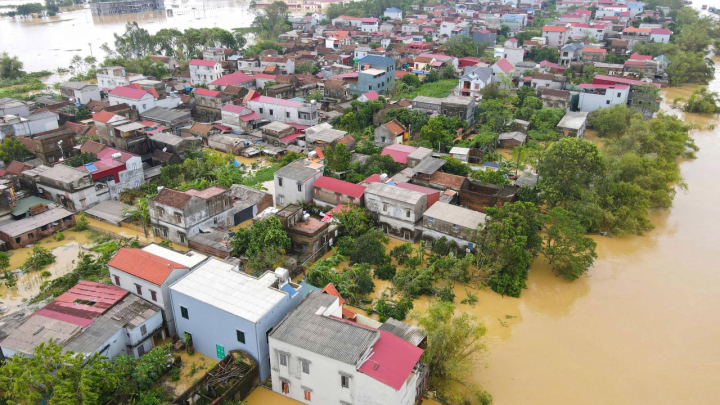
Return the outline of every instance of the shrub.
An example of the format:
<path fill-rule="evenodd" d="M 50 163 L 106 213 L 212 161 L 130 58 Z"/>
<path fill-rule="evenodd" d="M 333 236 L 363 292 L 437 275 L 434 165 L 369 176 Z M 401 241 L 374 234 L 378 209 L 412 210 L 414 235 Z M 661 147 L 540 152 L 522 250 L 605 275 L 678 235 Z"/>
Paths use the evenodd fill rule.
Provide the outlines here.
<path fill-rule="evenodd" d="M 384 280 L 392 280 L 395 275 L 397 270 L 396 266 L 389 263 L 383 263 L 375 269 L 374 273 L 379 279 Z"/>
<path fill-rule="evenodd" d="M 75 231 L 83 231 L 88 229 L 89 227 L 89 223 L 84 212 L 80 212 L 76 217 L 76 224 L 74 228 Z"/>
<path fill-rule="evenodd" d="M 32 271 L 40 270 L 51 264 L 55 262 L 56 256 L 46 249 L 36 244 L 33 247 L 32 254 L 26 261 L 22 268 L 25 273 Z"/>

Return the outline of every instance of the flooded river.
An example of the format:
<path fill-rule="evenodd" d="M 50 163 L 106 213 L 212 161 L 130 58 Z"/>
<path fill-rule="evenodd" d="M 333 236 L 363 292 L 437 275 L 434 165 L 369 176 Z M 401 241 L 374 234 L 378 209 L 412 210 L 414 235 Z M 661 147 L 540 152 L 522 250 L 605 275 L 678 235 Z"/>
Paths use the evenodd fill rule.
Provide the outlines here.
<path fill-rule="evenodd" d="M 0 19 L 0 50 L 19 57 L 24 64 L 26 71 L 55 70 L 59 67 L 68 68 L 72 57 L 77 54 L 86 57 L 92 53 L 101 62 L 106 55 L 99 48 L 104 42 L 113 47 L 115 33 L 121 34 L 127 22 L 137 21 L 139 25 L 153 34 L 164 28 L 173 28 L 181 30 L 189 28 L 211 28 L 216 27 L 229 30 L 240 27 L 248 27 L 254 18 L 249 8 L 249 0 L 206 0 L 204 12 L 200 10 L 200 1 L 181 0 L 179 4 L 186 5 L 199 4 L 195 11 L 190 8 L 184 8 L 184 13 L 169 17 L 162 11 L 145 13 L 107 16 L 92 16 L 89 8 L 61 13 L 54 17 L 27 19 L 5 17 Z M 0 5 L 15 4 L 25 1 L 0 1 Z M 171 3 L 167 0 L 166 7 Z"/>

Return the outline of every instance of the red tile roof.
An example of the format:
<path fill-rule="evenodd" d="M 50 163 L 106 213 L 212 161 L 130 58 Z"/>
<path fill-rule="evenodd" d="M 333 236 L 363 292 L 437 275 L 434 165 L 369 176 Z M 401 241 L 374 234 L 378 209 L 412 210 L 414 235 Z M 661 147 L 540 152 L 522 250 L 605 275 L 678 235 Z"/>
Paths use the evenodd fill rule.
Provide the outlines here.
<path fill-rule="evenodd" d="M 418 148 L 411 146 L 394 144 L 385 147 L 381 153 L 381 155 L 390 155 L 396 163 L 407 164 L 407 156 Z"/>
<path fill-rule="evenodd" d="M 86 140 L 82 145 L 81 148 L 81 152 L 85 153 L 89 153 L 96 154 L 98 153 L 106 147 L 104 144 L 90 140 Z"/>
<path fill-rule="evenodd" d="M 182 265 L 142 250 L 133 248 L 121 248 L 112 259 L 108 263 L 107 265 L 157 285 L 162 285 L 174 269 L 187 269 L 187 265 Z"/>
<path fill-rule="evenodd" d="M 375 91 L 370 91 L 363 94 L 368 100 L 368 101 L 372 101 L 377 99 L 379 96 L 379 94 Z"/>
<path fill-rule="evenodd" d="M 90 325 L 94 319 L 100 316 L 129 293 L 115 286 L 92 282 L 83 280 L 69 290 L 58 297 L 35 314 L 34 317 L 38 315 L 71 323 L 84 327 Z"/>
<path fill-rule="evenodd" d="M 145 90 L 139 89 L 132 86 L 118 86 L 113 89 L 110 93 L 110 95 L 137 100 L 141 99 L 143 97 L 148 94 L 152 94 Z"/>
<path fill-rule="evenodd" d="M 339 298 L 339 305 L 343 305 L 345 301 L 344 300 L 336 289 L 332 283 L 328 283 L 321 291 L 321 293 L 325 293 L 332 296 Z"/>
<path fill-rule="evenodd" d="M 117 115 L 110 112 L 105 111 L 101 111 L 99 112 L 94 114 L 92 119 L 97 122 L 106 123 L 110 122 L 115 116 Z"/>
<path fill-rule="evenodd" d="M 33 169 L 33 166 L 26 163 L 16 161 L 12 161 L 6 168 L 6 173 L 9 174 L 16 175 L 20 175 L 23 171 Z"/>
<path fill-rule="evenodd" d="M 231 74 L 222 76 L 218 79 L 211 82 L 210 85 L 221 86 L 230 86 L 254 80 L 255 78 L 246 74 L 242 72 L 236 72 Z"/>
<path fill-rule="evenodd" d="M 206 60 L 194 59 L 189 62 L 189 65 L 202 66 L 207 66 L 211 67 L 216 65 L 219 62 L 212 60 Z"/>
<path fill-rule="evenodd" d="M 514 68 L 512 64 L 507 60 L 507 59 L 503 58 L 499 60 L 498 60 L 495 65 L 499 67 L 503 72 L 507 73 L 513 70 Z"/>
<path fill-rule="evenodd" d="M 221 94 L 220 93 L 219 91 L 210 90 L 201 88 L 197 88 L 192 92 L 197 95 L 212 97 L 217 97 Z"/>
<path fill-rule="evenodd" d="M 326 176 L 322 176 L 316 180 L 312 186 L 349 196 L 355 198 L 361 198 L 363 195 L 366 187 L 330 177 Z"/>
<path fill-rule="evenodd" d="M 561 26 L 557 26 L 547 25 L 543 27 L 542 31 L 545 32 L 565 32 L 567 31 L 566 27 Z"/>
<path fill-rule="evenodd" d="M 669 29 L 665 28 L 653 28 L 655 29 L 651 29 L 651 35 L 671 35 L 672 33 Z"/>
<path fill-rule="evenodd" d="M 631 60 L 652 60 L 652 56 L 650 55 L 643 55 L 636 52 L 635 52 L 628 58 Z"/>
<path fill-rule="evenodd" d="M 373 346 L 372 355 L 357 370 L 391 387 L 396 390 L 400 390 L 404 384 L 422 355 L 424 351 L 410 343 L 396 336 L 389 332 L 378 330 L 380 336 Z"/>
<path fill-rule="evenodd" d="M 606 53 L 606 49 L 590 48 L 583 48 L 582 52 L 585 53 Z"/>
<path fill-rule="evenodd" d="M 404 133 L 405 132 L 405 128 L 401 123 L 394 119 L 384 124 L 385 127 L 392 133 L 396 135 L 400 135 Z"/>

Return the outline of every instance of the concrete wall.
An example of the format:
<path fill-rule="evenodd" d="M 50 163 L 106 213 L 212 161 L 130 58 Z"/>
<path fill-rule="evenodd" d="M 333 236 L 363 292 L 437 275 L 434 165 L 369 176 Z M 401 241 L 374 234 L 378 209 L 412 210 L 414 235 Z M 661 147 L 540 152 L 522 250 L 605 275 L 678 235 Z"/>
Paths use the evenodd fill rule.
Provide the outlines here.
<path fill-rule="evenodd" d="M 333 207 L 340 204 L 351 205 L 364 206 L 364 200 L 362 196 L 358 199 L 351 197 L 347 195 L 334 192 L 329 190 L 313 187 L 314 191 L 313 200 L 320 205 L 328 206 Z"/>
<path fill-rule="evenodd" d="M 70 192 L 43 184 L 38 184 L 38 187 L 43 189 L 44 198 L 60 203 L 70 210 L 76 212 L 84 211 L 86 209 L 100 202 L 96 190 L 94 186 L 90 187 L 74 192 Z M 59 196 L 63 196 L 67 199 L 63 201 Z"/>

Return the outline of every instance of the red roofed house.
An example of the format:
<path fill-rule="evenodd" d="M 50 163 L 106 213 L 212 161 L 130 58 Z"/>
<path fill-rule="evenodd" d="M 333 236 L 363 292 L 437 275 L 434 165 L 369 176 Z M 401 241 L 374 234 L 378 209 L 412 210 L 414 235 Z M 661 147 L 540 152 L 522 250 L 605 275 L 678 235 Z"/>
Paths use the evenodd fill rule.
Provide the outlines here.
<path fill-rule="evenodd" d="M 149 91 L 136 88 L 132 86 L 117 86 L 109 93 L 108 98 L 111 106 L 125 103 L 131 106 L 135 106 L 140 114 L 141 113 L 155 107 L 155 103 L 156 97 Z"/>
<path fill-rule="evenodd" d="M 204 60 L 194 59 L 189 62 L 190 74 L 190 83 L 193 85 L 199 85 L 203 83 L 208 84 L 220 78 L 223 71 L 221 63 L 219 61 L 211 60 Z"/>
<path fill-rule="evenodd" d="M 151 244 L 141 249 L 131 248 L 121 248 L 108 263 L 111 282 L 116 286 L 148 301 L 162 308 L 167 325 L 168 337 L 176 333 L 169 287 L 176 281 L 188 273 L 208 257 L 193 251 L 183 253 L 155 244 Z"/>
<path fill-rule="evenodd" d="M 493 71 L 493 75 L 498 76 L 496 75 L 503 74 L 510 74 L 514 71 L 514 67 L 507 59 L 503 58 L 492 65 L 491 68 Z"/>
<path fill-rule="evenodd" d="M 232 96 L 226 94 L 216 90 L 211 90 L 199 88 L 195 88 L 193 92 L 195 100 L 195 119 L 204 122 L 213 122 L 221 119 L 221 108 L 232 100 Z"/>
<path fill-rule="evenodd" d="M 363 186 L 326 176 L 321 176 L 313 184 L 313 201 L 318 205 L 325 207 L 333 207 L 339 204 L 363 206 L 363 198 L 365 187 Z"/>
<path fill-rule="evenodd" d="M 36 346 L 51 340 L 65 351 L 72 352 L 87 356 L 97 353 L 110 359 L 124 353 L 137 359 L 152 349 L 156 343 L 165 338 L 163 317 L 161 308 L 114 286 L 82 280 L 76 285 L 33 314 L 13 324 L 5 325 L 5 335 L 0 345 L 0 349 L 6 357 L 17 354 L 32 357 Z"/>
<path fill-rule="evenodd" d="M 650 42 L 651 38 L 651 28 L 642 28 L 628 27 L 623 30 L 621 39 L 628 41 L 628 48 L 633 49 L 636 44 L 641 42 L 645 43 Z"/>
<path fill-rule="evenodd" d="M 408 157 L 411 153 L 415 152 L 418 148 L 413 146 L 397 144 L 391 144 L 393 145 L 386 146 L 381 153 L 381 155 L 390 155 L 395 162 L 405 165 L 407 164 Z"/>
<path fill-rule="evenodd" d="M 255 76 L 250 76 L 242 72 L 236 72 L 231 74 L 222 76 L 220 78 L 209 83 L 209 88 L 216 90 L 225 90 L 226 86 L 230 86 L 243 87 L 250 90 L 255 88 Z"/>
<path fill-rule="evenodd" d="M 261 118 L 260 115 L 245 107 L 232 104 L 225 104 L 221 110 L 222 124 L 236 130 L 243 130 L 249 132 L 255 128 L 255 122 Z"/>
<path fill-rule="evenodd" d="M 365 93 L 360 96 L 357 100 L 361 102 L 371 101 L 375 100 L 380 96 L 377 92 L 373 90 Z"/>
<path fill-rule="evenodd" d="M 542 35 L 546 40 L 546 44 L 549 46 L 561 46 L 565 45 L 569 38 L 569 30 L 564 26 L 545 25 L 542 30 Z"/>
<path fill-rule="evenodd" d="M 652 42 L 665 43 L 669 43 L 669 40 L 672 33 L 669 29 L 665 28 L 652 28 L 651 31 L 650 38 Z"/>
<path fill-rule="evenodd" d="M 357 314 L 354 322 L 345 318 L 344 301 L 330 284 L 321 292 L 313 291 L 279 324 L 269 336 L 269 346 L 272 390 L 304 403 L 371 405 L 414 405 L 424 390 L 429 368 L 420 360 L 424 350 L 417 346 L 424 341 L 425 335 L 416 327 L 392 320 L 382 324 Z"/>
<path fill-rule="evenodd" d="M 600 48 L 586 48 L 588 47 L 582 49 L 582 55 L 581 57 L 584 62 L 604 62 L 606 55 L 606 49 Z"/>

